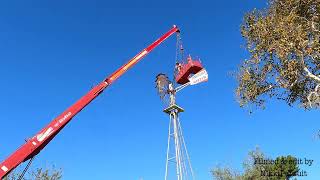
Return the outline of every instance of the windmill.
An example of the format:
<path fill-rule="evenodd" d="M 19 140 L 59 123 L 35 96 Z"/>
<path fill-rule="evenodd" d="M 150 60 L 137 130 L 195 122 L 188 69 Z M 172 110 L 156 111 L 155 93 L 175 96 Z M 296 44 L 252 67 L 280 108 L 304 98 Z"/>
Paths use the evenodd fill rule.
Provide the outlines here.
<path fill-rule="evenodd" d="M 162 73 L 157 75 L 156 80 L 156 87 L 161 100 L 165 103 L 166 107 L 163 111 L 168 114 L 170 119 L 169 124 L 168 139 L 166 161 L 165 176 L 165 180 L 172 179 L 176 176 L 176 180 L 187 180 L 189 179 L 194 180 L 194 175 L 192 167 L 191 162 L 183 135 L 183 133 L 179 117 L 179 113 L 184 112 L 184 109 L 176 104 L 176 93 L 188 86 L 197 84 L 208 80 L 208 74 L 204 68 L 193 75 L 189 74 L 189 75 L 185 83 L 177 87 L 174 87 L 174 83 L 172 83 L 166 75 Z M 172 168 L 175 168 L 175 173 L 170 173 Z"/>

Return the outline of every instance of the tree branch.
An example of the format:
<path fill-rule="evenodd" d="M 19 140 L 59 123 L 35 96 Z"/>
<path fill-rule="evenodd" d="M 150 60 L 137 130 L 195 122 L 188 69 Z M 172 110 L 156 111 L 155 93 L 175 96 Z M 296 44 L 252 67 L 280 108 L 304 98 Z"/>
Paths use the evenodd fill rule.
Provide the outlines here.
<path fill-rule="evenodd" d="M 304 71 L 307 73 L 307 77 L 311 78 L 319 82 L 320 84 L 320 77 L 317 76 L 311 73 L 307 67 L 304 67 Z"/>
<path fill-rule="evenodd" d="M 307 73 L 307 77 L 311 78 L 312 79 L 313 79 L 319 83 L 320 83 L 320 77 L 315 75 L 312 73 L 310 71 L 307 67 L 304 61 L 304 57 L 302 54 L 301 59 L 301 61 L 304 67 L 303 70 Z"/>

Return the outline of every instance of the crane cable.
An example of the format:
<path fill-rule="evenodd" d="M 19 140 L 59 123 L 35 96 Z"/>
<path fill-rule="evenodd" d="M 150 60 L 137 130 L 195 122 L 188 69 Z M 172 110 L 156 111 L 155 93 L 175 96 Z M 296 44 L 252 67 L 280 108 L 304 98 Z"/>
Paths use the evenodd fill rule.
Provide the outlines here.
<path fill-rule="evenodd" d="M 176 51 L 175 64 L 173 76 L 173 82 L 175 86 L 176 82 L 175 84 L 175 78 L 178 72 L 177 73 L 177 68 L 176 66 L 178 63 L 181 64 L 183 63 L 184 55 L 184 49 L 182 43 L 181 33 L 179 32 L 177 33 L 176 46 Z"/>
<path fill-rule="evenodd" d="M 23 171 L 18 178 L 18 180 L 22 180 L 22 179 L 24 176 L 26 172 L 29 168 L 31 164 L 34 159 L 35 156 L 33 156 L 29 161 L 27 165 L 24 169 Z"/>
<path fill-rule="evenodd" d="M 182 38 L 180 33 L 177 33 L 177 37 L 176 48 L 176 62 L 183 62 L 184 56 L 184 50 L 182 40 Z"/>

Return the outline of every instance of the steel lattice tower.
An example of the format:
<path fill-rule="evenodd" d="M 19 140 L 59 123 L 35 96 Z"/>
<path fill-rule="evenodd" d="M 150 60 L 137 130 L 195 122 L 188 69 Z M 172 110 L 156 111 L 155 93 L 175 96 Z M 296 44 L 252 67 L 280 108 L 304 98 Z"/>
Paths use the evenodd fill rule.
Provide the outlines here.
<path fill-rule="evenodd" d="M 173 84 L 165 74 L 161 73 L 157 75 L 156 80 L 156 86 L 158 94 L 163 101 L 167 106 L 164 110 L 165 113 L 169 115 L 169 126 L 168 137 L 167 152 L 166 161 L 165 176 L 165 180 L 171 180 L 175 179 L 180 180 L 194 180 L 194 174 L 192 168 L 185 141 L 183 135 L 181 124 L 179 118 L 179 114 L 185 110 L 176 104 L 176 93 L 186 87 L 204 82 L 208 80 L 208 74 L 204 68 L 198 72 L 192 76 L 188 77 L 188 82 L 175 88 Z M 172 171 L 174 167 L 176 170 Z"/>
<path fill-rule="evenodd" d="M 165 174 L 165 180 L 174 179 L 174 174 L 176 175 L 177 180 L 194 180 L 194 176 L 190 160 L 185 142 L 183 137 L 183 133 L 181 125 L 179 118 L 179 113 L 184 112 L 184 109 L 177 105 L 175 101 L 175 96 L 176 92 L 175 91 L 172 83 L 170 83 L 168 88 L 169 100 L 169 106 L 163 111 L 168 114 L 170 119 L 169 122 L 168 140 L 167 149 L 166 165 Z M 169 173 L 172 172 L 175 164 L 175 173 Z"/>

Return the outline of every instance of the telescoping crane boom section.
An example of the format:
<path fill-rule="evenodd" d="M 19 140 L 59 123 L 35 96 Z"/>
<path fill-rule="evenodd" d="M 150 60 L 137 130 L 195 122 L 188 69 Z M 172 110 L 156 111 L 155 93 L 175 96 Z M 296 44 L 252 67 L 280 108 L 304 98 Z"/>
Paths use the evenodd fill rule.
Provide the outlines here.
<path fill-rule="evenodd" d="M 24 144 L 6 159 L 0 164 L 0 179 L 4 178 L 6 175 L 20 164 L 32 158 L 36 155 L 54 138 L 73 117 L 77 114 L 102 92 L 129 69 L 133 67 L 137 63 L 145 56 L 170 36 L 179 31 L 178 27 L 174 25 L 170 30 L 146 48 L 140 52 L 134 57 L 129 61 L 104 80 L 96 86 L 94 87 L 85 95 L 51 122 L 44 128 L 33 137 L 27 140 L 28 141 Z"/>

